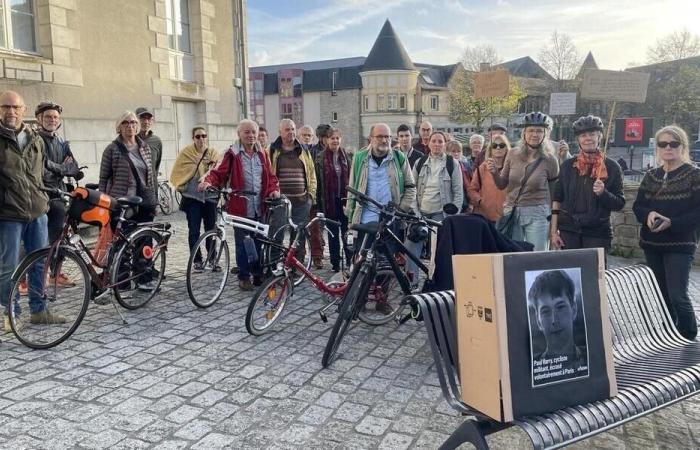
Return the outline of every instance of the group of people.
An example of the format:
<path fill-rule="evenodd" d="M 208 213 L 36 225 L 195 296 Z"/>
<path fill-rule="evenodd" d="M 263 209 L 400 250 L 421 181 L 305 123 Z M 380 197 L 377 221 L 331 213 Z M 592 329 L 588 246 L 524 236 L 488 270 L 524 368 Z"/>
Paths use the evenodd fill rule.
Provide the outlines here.
<path fill-rule="evenodd" d="M 341 241 L 350 224 L 378 221 L 378 213 L 347 197 L 348 185 L 385 204 L 391 201 L 403 209 L 440 221 L 450 212 L 479 214 L 510 238 L 531 243 L 536 250 L 602 247 L 609 251 L 612 239 L 611 212 L 621 210 L 625 203 L 620 166 L 602 151 L 603 122 L 596 116 L 583 116 L 572 124 L 580 152 L 573 157 L 565 143 L 551 141 L 552 119 L 537 111 L 525 115 L 518 144 L 512 145 L 502 124 L 493 124 L 485 137 L 474 133 L 465 152 L 459 142 L 423 121 L 414 140 L 409 125 L 400 125 L 393 134 L 388 124 L 378 123 L 370 127 L 367 146 L 353 153 L 344 150 L 342 131 L 329 125 L 297 128 L 291 119 L 280 121 L 278 138 L 270 144 L 267 130 L 248 118 L 238 123 L 238 141 L 221 154 L 209 146 L 206 126 L 192 128 L 192 143 L 179 151 L 170 175 L 171 184 L 184 195 L 181 207 L 188 218 L 188 243 L 192 252 L 203 225 L 206 231 L 215 227 L 217 197 L 206 194 L 207 188 L 226 186 L 248 194 L 228 197 L 227 212 L 259 221 L 266 215 L 266 198 L 285 196 L 291 201 L 291 220 L 304 225 L 318 212 L 342 224 L 325 238 L 319 228 L 311 232 L 311 257 L 317 269 L 323 266 L 324 240 L 328 240 L 331 269 L 338 272 L 342 260 L 352 257 Z M 46 101 L 36 107 L 37 131 L 23 122 L 26 107 L 20 94 L 8 90 L 0 95 L 0 290 L 0 302 L 7 309 L 12 273 L 19 261 L 22 243 L 26 253 L 46 246 L 60 234 L 66 212 L 63 202 L 40 190 L 45 186 L 63 188 L 64 176 L 76 176 L 79 167 L 67 143 L 57 133 L 61 123 L 62 106 Z M 698 329 L 688 293 L 689 273 L 697 243 L 696 231 L 700 218 L 700 170 L 690 162 L 688 136 L 678 126 L 666 126 L 656 133 L 658 168 L 648 172 L 642 182 L 633 209 L 641 225 L 640 243 L 681 333 L 688 338 L 695 338 Z M 162 141 L 153 133 L 154 113 L 143 107 L 120 115 L 115 124 L 116 137 L 102 152 L 98 189 L 114 197 L 138 195 L 143 201 L 130 218 L 139 222 L 153 220 L 157 201 L 157 179 L 162 153 Z M 262 281 L 261 269 L 250 264 L 244 243 L 245 231 L 235 230 L 236 259 L 240 289 L 251 290 Z M 65 319 L 46 310 L 38 299 L 30 299 L 31 313 L 37 323 L 61 322 Z M 420 254 L 425 240 L 406 229 L 403 234 L 408 250 Z M 62 273 L 51 273 L 53 282 L 71 285 L 71 280 Z M 417 283 L 417 268 L 408 260 L 407 273 Z M 202 261 L 195 261 L 195 270 L 203 270 Z"/>

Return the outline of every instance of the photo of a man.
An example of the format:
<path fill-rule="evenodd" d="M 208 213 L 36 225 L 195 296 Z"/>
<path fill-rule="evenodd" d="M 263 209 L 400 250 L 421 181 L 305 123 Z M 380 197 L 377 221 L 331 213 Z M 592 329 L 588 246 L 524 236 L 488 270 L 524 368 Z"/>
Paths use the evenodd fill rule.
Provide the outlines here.
<path fill-rule="evenodd" d="M 532 361 L 532 386 L 535 387 L 589 376 L 588 362 L 585 319 L 584 321 L 580 268 L 566 269 L 525 272 Z"/>

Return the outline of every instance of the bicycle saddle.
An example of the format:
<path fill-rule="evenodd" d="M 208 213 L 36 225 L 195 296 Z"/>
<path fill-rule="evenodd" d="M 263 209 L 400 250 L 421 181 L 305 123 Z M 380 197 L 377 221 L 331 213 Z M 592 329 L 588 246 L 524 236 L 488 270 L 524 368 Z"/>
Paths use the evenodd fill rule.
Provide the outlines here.
<path fill-rule="evenodd" d="M 136 206 L 140 205 L 143 201 L 141 197 L 135 196 L 128 196 L 124 197 L 121 197 L 117 199 L 118 204 L 122 206 Z"/>
<path fill-rule="evenodd" d="M 379 222 L 374 222 L 370 222 L 362 224 L 353 224 L 349 226 L 350 229 L 363 232 L 369 234 L 377 234 Z"/>

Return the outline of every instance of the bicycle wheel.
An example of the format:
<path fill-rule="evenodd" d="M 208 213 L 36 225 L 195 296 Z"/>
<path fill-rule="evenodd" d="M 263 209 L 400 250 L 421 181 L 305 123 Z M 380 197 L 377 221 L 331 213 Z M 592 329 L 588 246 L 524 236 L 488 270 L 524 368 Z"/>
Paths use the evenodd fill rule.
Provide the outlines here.
<path fill-rule="evenodd" d="M 263 270 L 274 270 L 278 263 L 283 261 L 286 256 L 286 252 L 278 248 L 274 248 L 269 245 L 264 245 L 263 252 L 264 259 L 263 264 Z M 272 239 L 287 248 L 291 246 L 295 238 L 296 230 L 289 224 L 285 224 L 274 233 Z M 308 270 L 311 266 L 312 259 L 311 256 L 311 250 L 310 239 L 306 238 L 302 249 L 297 249 L 297 257 L 303 266 Z M 293 271 L 292 276 L 294 285 L 297 286 L 304 280 L 305 274 L 297 271 Z"/>
<path fill-rule="evenodd" d="M 13 281 L 8 308 L 10 325 L 17 339 L 23 344 L 34 349 L 45 349 L 53 347 L 64 341 L 73 334 L 85 316 L 91 295 L 91 287 L 87 268 L 85 263 L 77 253 L 70 249 L 60 248 L 54 253 L 49 261 L 49 247 L 27 255 L 21 263 L 17 271 L 18 277 Z M 27 295 L 20 295 L 20 280 L 27 280 Z M 59 275 L 54 277 L 49 274 Z"/>
<path fill-rule="evenodd" d="M 180 191 L 175 190 L 174 192 L 174 196 L 173 196 L 175 201 L 179 208 L 180 204 L 181 206 L 182 195 Z"/>
<path fill-rule="evenodd" d="M 165 248 L 161 246 L 164 240 L 160 234 L 150 229 L 137 229 L 119 249 L 110 268 L 112 288 L 116 299 L 120 305 L 127 309 L 136 309 L 146 304 L 158 291 L 163 278 L 166 264 L 166 253 Z"/>
<path fill-rule="evenodd" d="M 358 307 L 362 306 L 370 288 L 370 283 L 367 283 L 371 277 L 371 268 L 363 266 L 350 281 L 350 285 L 339 306 L 338 315 L 330 334 L 329 339 L 325 347 L 321 365 L 325 368 L 335 359 L 336 354 L 341 342 L 357 312 Z"/>
<path fill-rule="evenodd" d="M 189 296 L 194 305 L 200 308 L 206 308 L 214 304 L 220 297 L 226 285 L 229 273 L 230 259 L 229 248 L 219 229 L 215 229 L 201 235 L 189 257 L 187 269 L 187 288 Z"/>
<path fill-rule="evenodd" d="M 269 331 L 275 322 L 280 316 L 283 309 L 286 304 L 287 300 L 291 297 L 293 289 L 290 283 L 290 278 L 285 274 L 266 279 L 253 296 L 247 310 L 245 323 L 247 331 L 252 335 L 259 336 Z"/>
<path fill-rule="evenodd" d="M 358 314 L 359 319 L 369 325 L 381 325 L 389 322 L 397 316 L 403 307 L 401 304 L 404 294 L 392 269 L 388 267 L 376 269 L 377 271 L 368 293 L 367 300 L 363 307 Z"/>
<path fill-rule="evenodd" d="M 172 194 L 169 185 L 166 183 L 160 183 L 158 186 L 158 195 L 159 207 L 162 213 L 169 216 L 172 212 Z"/>

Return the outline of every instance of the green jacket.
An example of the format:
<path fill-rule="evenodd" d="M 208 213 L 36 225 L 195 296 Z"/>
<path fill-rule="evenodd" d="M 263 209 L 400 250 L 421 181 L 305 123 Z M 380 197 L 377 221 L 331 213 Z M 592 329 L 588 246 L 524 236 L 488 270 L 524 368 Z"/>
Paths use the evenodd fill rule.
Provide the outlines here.
<path fill-rule="evenodd" d="M 407 211 L 415 209 L 416 189 L 409 162 L 404 153 L 393 148 L 387 157 L 395 163 L 388 165 L 388 174 L 390 181 L 392 200 L 403 210 Z M 349 179 L 350 185 L 361 192 L 367 192 L 367 181 L 369 170 L 368 162 L 369 148 L 363 148 L 354 154 L 351 167 Z M 346 215 L 351 224 L 359 223 L 362 215 L 362 205 L 357 203 L 353 196 L 349 195 L 346 208 Z"/>
<path fill-rule="evenodd" d="M 39 189 L 44 187 L 43 181 L 44 165 L 44 142 L 40 136 L 26 125 L 22 128 L 28 132 L 27 144 L 20 150 L 15 131 L 0 125 L 0 220 L 12 221 L 29 222 L 48 212 L 48 195 Z"/>

